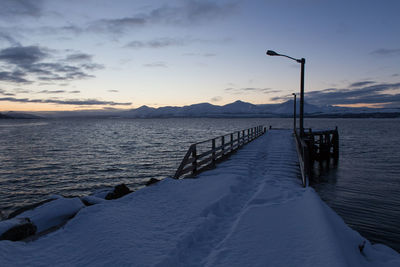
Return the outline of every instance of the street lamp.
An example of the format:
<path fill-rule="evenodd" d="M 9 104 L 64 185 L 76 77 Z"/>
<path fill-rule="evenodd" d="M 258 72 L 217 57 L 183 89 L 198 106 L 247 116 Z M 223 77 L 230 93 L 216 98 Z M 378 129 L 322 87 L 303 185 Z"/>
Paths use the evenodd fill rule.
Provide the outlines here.
<path fill-rule="evenodd" d="M 286 57 L 295 61 L 301 64 L 301 70 L 300 89 L 300 136 L 303 137 L 304 133 L 304 72 L 305 62 L 305 58 L 298 59 L 285 55 L 274 52 L 276 51 L 268 50 L 266 53 L 267 55 L 272 56 L 281 56 Z"/>
<path fill-rule="evenodd" d="M 291 94 L 294 96 L 294 112 L 293 116 L 294 120 L 294 133 L 296 133 L 296 94 L 294 93 Z"/>

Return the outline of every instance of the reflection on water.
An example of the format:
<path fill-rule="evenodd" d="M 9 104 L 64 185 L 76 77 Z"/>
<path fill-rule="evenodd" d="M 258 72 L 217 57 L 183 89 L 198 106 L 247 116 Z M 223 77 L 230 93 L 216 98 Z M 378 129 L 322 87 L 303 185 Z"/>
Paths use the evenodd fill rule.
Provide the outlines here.
<path fill-rule="evenodd" d="M 88 194 L 98 189 L 125 182 L 131 189 L 139 188 L 150 178 L 162 178 L 173 175 L 190 144 L 234 131 L 262 124 L 276 128 L 289 128 L 293 126 L 292 119 L 199 119 L 75 119 L 53 120 L 30 120 L 0 121 L 0 211 L 7 213 L 21 206 L 46 199 L 49 194 L 78 195 Z M 340 137 L 340 158 L 336 167 L 322 168 L 316 165 L 316 174 L 321 181 L 313 186 L 325 201 L 351 226 L 370 240 L 387 244 L 400 251 L 400 151 L 400 144 L 398 134 L 400 127 L 400 119 L 305 119 L 305 127 L 324 129 L 332 129 L 338 125 Z"/>

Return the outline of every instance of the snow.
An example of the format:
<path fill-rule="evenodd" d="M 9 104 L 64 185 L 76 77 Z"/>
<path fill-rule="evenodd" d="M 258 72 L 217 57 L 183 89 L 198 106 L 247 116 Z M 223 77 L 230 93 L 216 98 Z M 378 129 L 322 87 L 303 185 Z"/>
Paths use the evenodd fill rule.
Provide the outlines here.
<path fill-rule="evenodd" d="M 312 188 L 302 188 L 293 138 L 289 131 L 273 130 L 246 146 L 216 168 L 203 173 L 196 179 L 175 180 L 167 178 L 154 185 L 140 190 L 113 201 L 100 201 L 95 205 L 84 208 L 62 228 L 32 242 L 20 242 L 0 241 L 0 266 L 41 266 L 45 265 L 70 266 L 282 266 L 400 266 L 400 255 L 385 245 L 372 245 L 367 241 L 362 254 L 358 247 L 365 239 L 345 224 L 342 219 L 323 202 Z M 45 204 L 63 200 L 59 199 Z"/>
<path fill-rule="evenodd" d="M 31 222 L 37 226 L 37 232 L 39 233 L 48 229 L 59 225 L 63 223 L 73 216 L 81 209 L 85 206 L 84 205 L 79 198 L 67 198 L 59 197 L 52 201 L 46 203 L 32 210 L 29 210 L 20 214 L 15 217 L 18 218 L 29 218 Z"/>

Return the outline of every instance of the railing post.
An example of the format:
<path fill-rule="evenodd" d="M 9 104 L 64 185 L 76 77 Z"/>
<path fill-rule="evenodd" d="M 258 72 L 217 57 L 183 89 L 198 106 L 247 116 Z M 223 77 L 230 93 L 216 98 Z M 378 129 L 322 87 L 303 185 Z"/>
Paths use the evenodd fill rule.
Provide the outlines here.
<path fill-rule="evenodd" d="M 192 172 L 193 176 L 197 171 L 197 149 L 195 144 L 194 147 L 192 151 L 192 156 L 194 159 L 194 160 L 192 164 L 193 168 Z"/>
<path fill-rule="evenodd" d="M 309 177 L 310 177 L 311 170 L 310 167 L 309 153 L 309 149 L 307 145 L 303 147 L 303 157 L 304 171 L 308 178 Z M 307 181 L 303 180 L 303 186 L 306 187 L 306 182 Z"/>
<path fill-rule="evenodd" d="M 233 149 L 233 133 L 231 133 L 230 136 L 231 149 L 230 150 L 232 153 Z"/>
<path fill-rule="evenodd" d="M 242 130 L 242 145 L 244 145 L 245 139 L 245 130 Z"/>
<path fill-rule="evenodd" d="M 222 153 L 221 157 L 224 156 L 225 146 L 225 137 L 223 136 L 221 136 L 221 141 Z"/>
<path fill-rule="evenodd" d="M 250 129 L 247 129 L 247 144 L 249 141 L 250 133 Z"/>
<path fill-rule="evenodd" d="M 215 150 L 215 139 L 212 139 L 212 164 L 215 165 L 215 153 L 216 155 Z"/>
<path fill-rule="evenodd" d="M 333 151 L 334 159 L 338 159 L 339 155 L 339 136 L 337 128 L 337 127 L 336 125 L 335 130 L 333 137 L 334 141 L 333 142 Z"/>
<path fill-rule="evenodd" d="M 237 134 L 237 148 L 241 147 L 240 146 L 240 131 L 238 131 Z"/>

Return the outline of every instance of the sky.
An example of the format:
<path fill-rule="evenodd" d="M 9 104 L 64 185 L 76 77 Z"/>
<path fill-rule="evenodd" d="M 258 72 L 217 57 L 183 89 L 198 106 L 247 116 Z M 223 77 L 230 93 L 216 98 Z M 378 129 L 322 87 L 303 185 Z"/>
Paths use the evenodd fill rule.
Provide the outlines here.
<path fill-rule="evenodd" d="M 335 1 L 301 0 L 220 0 L 216 1 L 202 0 L 134 0 L 0 0 L 0 111 L 44 111 L 98 109 L 130 109 L 145 105 L 153 107 L 187 105 L 206 102 L 221 105 L 240 100 L 256 104 L 280 103 L 292 99 L 292 93 L 299 93 L 300 77 L 300 64 L 287 58 L 266 56 L 266 51 L 271 50 L 296 58 L 305 58 L 305 101 L 318 105 L 388 107 L 400 107 L 400 1 L 340 0 Z"/>

